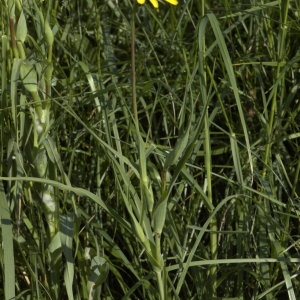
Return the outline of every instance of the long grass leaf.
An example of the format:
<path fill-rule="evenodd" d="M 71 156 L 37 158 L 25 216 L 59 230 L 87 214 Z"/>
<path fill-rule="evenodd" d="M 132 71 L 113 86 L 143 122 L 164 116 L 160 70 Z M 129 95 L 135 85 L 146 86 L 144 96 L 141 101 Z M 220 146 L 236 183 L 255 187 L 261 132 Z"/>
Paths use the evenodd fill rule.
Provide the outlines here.
<path fill-rule="evenodd" d="M 232 64 L 228 50 L 218 22 L 214 14 L 206 14 L 209 20 L 215 35 L 224 63 L 234 95 L 236 102 L 240 118 L 241 123 L 246 144 L 248 154 L 249 162 L 251 173 L 253 173 L 253 165 L 251 149 L 249 138 L 248 130 L 245 119 L 245 114 L 244 114 L 237 84 L 233 69 Z"/>
<path fill-rule="evenodd" d="M 2 239 L 2 243 L 3 259 L 2 263 L 4 270 L 4 292 L 5 300 L 15 299 L 15 262 L 14 255 L 13 238 L 12 223 L 9 209 L 8 204 L 4 190 L 3 182 L 0 180 L 0 215 L 1 219 Z"/>
<path fill-rule="evenodd" d="M 73 290 L 74 271 L 75 267 L 74 266 L 75 264 L 72 251 L 72 244 L 74 231 L 73 226 L 74 228 L 74 217 L 73 213 L 68 215 L 61 215 L 60 218 L 60 236 L 63 253 L 66 260 L 66 265 L 64 275 L 65 284 L 68 296 L 70 300 L 74 299 Z"/>
<path fill-rule="evenodd" d="M 67 191 L 72 192 L 79 196 L 84 196 L 92 200 L 93 201 L 106 211 L 116 218 L 123 226 L 131 231 L 129 223 L 118 214 L 114 209 L 110 207 L 106 204 L 96 195 L 85 189 L 71 186 L 70 185 L 66 185 L 58 181 L 43 178 L 33 177 L 0 177 L 0 180 L 11 181 L 19 181 L 34 182 L 41 183 L 61 189 L 63 191 Z"/>
<path fill-rule="evenodd" d="M 235 172 L 237 177 L 238 182 L 242 187 L 244 184 L 244 182 L 242 168 L 240 157 L 240 153 L 238 145 L 235 134 L 233 132 L 230 137 L 230 141 L 232 154 L 233 158 Z"/>
<path fill-rule="evenodd" d="M 195 267 L 208 266 L 214 264 L 218 265 L 219 264 L 251 264 L 255 263 L 259 264 L 266 263 L 272 264 L 270 263 L 281 263 L 279 262 L 283 261 L 286 263 L 295 264 L 293 263 L 299 264 L 300 262 L 300 258 L 242 258 L 234 259 L 226 258 L 228 259 L 206 260 L 197 260 L 186 263 L 183 263 L 171 265 L 166 268 L 169 272 L 173 270 L 177 270 L 183 267 L 184 268 L 188 267 L 189 268 Z M 290 278 L 294 278 L 299 276 L 299 274 L 295 274 Z"/>

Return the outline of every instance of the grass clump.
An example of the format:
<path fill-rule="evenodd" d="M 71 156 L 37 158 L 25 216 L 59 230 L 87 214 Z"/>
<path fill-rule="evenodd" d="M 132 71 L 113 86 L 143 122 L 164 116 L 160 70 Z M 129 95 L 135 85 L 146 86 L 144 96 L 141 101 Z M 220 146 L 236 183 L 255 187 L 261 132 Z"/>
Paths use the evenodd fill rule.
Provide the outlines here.
<path fill-rule="evenodd" d="M 158 11 L 148 4 L 138 5 L 132 1 L 81 2 L 63 1 L 12 1 L 1 1 L 1 155 L 0 195 L 1 229 L 1 298 L 7 299 L 299 299 L 299 293 L 299 136 L 299 50 L 296 41 L 299 34 L 299 6 L 297 1 L 273 1 L 266 4 L 226 1 L 221 5 L 211 1 L 185 1 L 175 7 L 161 4 Z"/>

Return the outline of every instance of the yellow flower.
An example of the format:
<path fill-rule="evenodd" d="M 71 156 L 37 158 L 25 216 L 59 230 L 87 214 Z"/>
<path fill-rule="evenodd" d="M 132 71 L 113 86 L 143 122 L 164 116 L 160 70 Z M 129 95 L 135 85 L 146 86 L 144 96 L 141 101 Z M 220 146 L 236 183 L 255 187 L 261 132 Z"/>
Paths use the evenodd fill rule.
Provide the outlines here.
<path fill-rule="evenodd" d="M 178 4 L 178 1 L 176 0 L 164 0 L 167 2 L 171 4 L 176 5 Z"/>
<path fill-rule="evenodd" d="M 156 8 L 158 8 L 159 4 L 158 5 L 158 0 L 150 0 L 151 4 Z M 171 4 L 176 5 L 178 4 L 178 0 L 163 0 Z M 145 2 L 145 0 L 138 0 L 136 1 L 140 4 L 144 4 Z"/>

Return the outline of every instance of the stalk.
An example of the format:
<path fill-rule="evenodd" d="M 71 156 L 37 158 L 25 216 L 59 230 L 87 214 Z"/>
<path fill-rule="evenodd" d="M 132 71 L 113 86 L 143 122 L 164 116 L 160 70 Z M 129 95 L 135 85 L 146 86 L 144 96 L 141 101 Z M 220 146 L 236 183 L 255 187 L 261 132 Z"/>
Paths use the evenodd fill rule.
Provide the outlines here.
<path fill-rule="evenodd" d="M 274 90 L 272 100 L 271 109 L 269 119 L 269 123 L 267 129 L 267 143 L 265 151 L 264 162 L 264 168 L 262 173 L 262 177 L 266 179 L 267 171 L 267 167 L 269 163 L 270 156 L 272 144 L 272 137 L 274 130 L 275 116 L 277 112 L 277 99 L 279 84 L 274 84 Z M 285 1 L 281 1 L 281 22 L 280 39 L 278 52 L 277 57 L 278 64 L 277 65 L 275 78 L 275 82 L 279 81 L 280 73 L 282 68 L 284 57 L 285 44 L 287 31 L 287 20 L 289 4 L 289 0 Z M 285 81 L 282 77 L 281 82 Z"/>
<path fill-rule="evenodd" d="M 11 47 L 12 45 L 13 54 L 15 58 L 19 58 L 19 54 L 16 40 L 15 25 L 15 6 L 14 3 L 12 7 L 10 7 L 9 30 L 10 28 Z"/>
<path fill-rule="evenodd" d="M 206 51 L 205 36 L 200 38 L 199 49 L 199 57 L 200 61 L 199 65 L 200 71 L 201 97 L 202 96 L 203 105 L 206 109 L 204 119 L 204 153 L 205 175 L 205 180 L 207 192 L 207 198 L 213 207 L 212 175 L 211 150 L 210 131 L 209 116 L 208 107 L 209 109 L 208 101 L 209 101 L 206 88 L 207 87 L 206 70 L 207 66 L 205 61 Z M 217 225 L 217 221 L 216 217 L 212 217 L 210 224 L 210 251 L 212 260 L 217 260 L 217 253 L 218 239 L 217 232 L 218 230 Z M 216 297 L 217 291 L 217 267 L 214 263 L 209 269 L 209 273 L 211 285 L 210 286 L 210 293 L 212 297 Z M 202 1 L 202 6 L 201 8 L 202 18 L 205 14 L 204 1 Z"/>
<path fill-rule="evenodd" d="M 42 66 L 36 61 L 28 61 L 25 50 L 25 44 L 27 37 L 27 25 L 25 15 L 26 11 L 23 7 L 14 3 L 9 6 L 10 12 L 9 27 L 10 31 L 11 45 L 18 70 L 15 74 L 20 74 L 20 78 L 25 89 L 29 95 L 28 103 L 34 102 L 30 109 L 32 117 L 33 127 L 33 143 L 32 147 L 35 157 L 32 162 L 38 175 L 42 178 L 49 178 L 49 163 L 47 153 L 42 141 L 45 138 L 49 136 L 50 103 L 52 71 L 53 71 L 52 62 L 52 49 L 54 37 L 49 24 L 50 11 L 52 7 L 52 0 L 50 0 L 48 4 L 47 14 L 45 20 L 41 8 L 37 6 L 36 2 L 32 1 L 33 6 L 38 14 L 41 30 L 44 35 L 48 47 L 47 50 L 46 70 L 42 74 Z M 53 238 L 58 229 L 58 222 L 56 214 L 56 203 L 53 188 L 49 186 L 42 186 L 39 192 L 45 207 L 47 216 L 50 235 Z M 39 80 L 45 82 L 45 89 L 41 97 L 39 91 Z M 19 17 L 17 25 L 15 21 L 15 6 L 19 12 Z M 18 122 L 14 122 L 17 131 Z"/>
<path fill-rule="evenodd" d="M 6 92 L 5 92 L 7 88 L 7 56 L 8 40 L 7 35 L 3 35 L 1 39 L 2 39 L 2 51 L 1 56 L 2 64 L 1 69 L 2 67 L 1 74 L 1 88 L 2 92 L 1 99 L 1 110 L 6 104 Z"/>
<path fill-rule="evenodd" d="M 277 104 L 278 91 L 284 81 L 284 77 L 279 81 L 280 74 L 284 57 L 285 44 L 287 31 L 287 27 L 286 23 L 288 14 L 289 0 L 285 1 L 281 1 L 281 25 L 279 46 L 277 54 L 277 66 L 274 81 L 273 94 L 267 129 L 267 143 L 264 156 L 264 166 L 262 172 L 262 182 L 264 182 L 262 188 L 267 195 L 271 194 L 270 186 L 268 178 L 268 168 L 272 162 L 270 160 L 271 156 L 273 135 L 276 128 L 275 121 L 275 117 L 278 111 Z M 264 199 L 260 199 L 264 210 L 259 209 L 259 217 L 260 221 L 259 230 L 259 241 L 260 257 L 267 257 L 270 255 L 271 247 L 275 249 L 276 256 L 279 255 L 276 247 L 273 245 L 277 243 L 275 239 L 274 231 L 270 222 L 265 223 L 265 216 L 271 216 L 272 214 L 269 200 Z M 270 268 L 268 264 L 261 264 L 260 269 L 263 278 L 265 282 L 266 288 L 270 288 L 271 283 L 270 272 Z M 274 295 L 271 291 L 266 297 L 269 299 L 273 299 Z"/>
<path fill-rule="evenodd" d="M 164 270 L 162 269 L 158 269 L 160 270 L 155 270 L 157 280 L 158 284 L 159 293 L 160 297 L 160 300 L 164 300 L 166 299 L 165 294 L 165 289 L 164 285 L 163 274 Z M 156 258 L 160 258 L 161 256 L 161 239 L 159 234 L 156 234 L 155 238 L 156 252 Z"/>
<path fill-rule="evenodd" d="M 208 108 L 207 101 L 208 101 L 206 91 L 206 77 L 205 64 L 204 67 L 201 73 L 202 73 L 202 90 L 203 104 L 206 109 L 204 120 L 204 155 L 205 169 L 206 173 L 205 176 L 207 192 L 207 197 L 209 201 L 213 206 L 212 178 L 212 171 L 211 152 L 210 129 Z M 217 257 L 217 249 L 218 243 L 217 238 L 218 240 L 217 233 L 218 230 L 217 225 L 217 221 L 216 217 L 213 217 L 210 224 L 210 247 L 211 259 L 216 261 Z M 209 275 L 210 273 L 211 289 L 211 293 L 212 297 L 216 297 L 217 285 L 217 265 L 213 264 L 210 268 Z M 205 56 L 205 45 L 204 43 L 202 48 L 203 54 L 203 59 Z"/>
<path fill-rule="evenodd" d="M 136 6 L 134 2 L 133 6 L 133 9 L 131 27 L 131 69 L 132 89 L 132 107 L 135 125 L 137 126 L 138 122 L 137 99 L 136 88 L 136 71 L 135 52 L 135 35 L 136 37 L 135 28 L 135 24 Z"/>
<path fill-rule="evenodd" d="M 45 90 L 46 104 L 46 108 L 49 115 L 50 111 L 51 101 L 50 102 L 51 94 L 51 85 L 53 69 L 52 56 L 54 38 L 49 22 L 50 15 L 50 11 L 53 5 L 52 0 L 49 0 L 46 18 L 45 17 L 44 30 L 46 39 L 48 47 L 47 60 L 47 64 L 45 74 Z"/>
<path fill-rule="evenodd" d="M 144 143 L 140 133 L 139 126 L 137 103 L 136 80 L 135 42 L 136 34 L 135 25 L 136 9 L 136 5 L 134 2 L 133 9 L 131 27 L 131 68 L 132 90 L 132 105 L 133 119 L 136 132 L 136 142 L 139 148 L 140 180 L 142 206 L 142 210 L 140 218 L 140 223 L 143 224 L 146 216 L 145 212 L 148 211 L 148 215 L 153 218 L 155 239 L 154 240 L 155 245 L 149 254 L 151 256 L 150 263 L 152 262 L 152 266 L 155 272 L 159 291 L 160 300 L 166 300 L 166 289 L 164 271 L 164 263 L 161 251 L 161 235 L 165 220 L 166 210 L 166 199 L 162 198 L 161 209 L 159 209 L 161 213 L 157 214 L 153 213 L 154 199 L 150 182 L 147 173 L 147 167 Z M 165 192 L 161 195 L 164 196 Z"/>

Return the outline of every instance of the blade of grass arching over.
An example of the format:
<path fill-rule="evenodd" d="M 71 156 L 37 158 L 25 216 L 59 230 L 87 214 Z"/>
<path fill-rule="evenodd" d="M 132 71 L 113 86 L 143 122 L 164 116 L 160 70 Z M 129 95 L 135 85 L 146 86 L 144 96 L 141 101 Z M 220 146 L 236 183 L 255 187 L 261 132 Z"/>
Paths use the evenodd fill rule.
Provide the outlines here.
<path fill-rule="evenodd" d="M 4 190 L 3 182 L 0 180 L 0 209 L 1 227 L 2 231 L 1 235 L 2 237 L 1 246 L 3 253 L 3 257 L 2 255 L 3 260 L 1 263 L 4 270 L 3 274 L 4 276 L 4 292 L 5 300 L 15 299 L 15 264 L 14 255 L 13 240 L 12 223 L 11 219 L 8 205 Z"/>
<path fill-rule="evenodd" d="M 193 261 L 189 263 L 189 268 L 203 266 L 215 264 L 249 264 L 274 263 L 278 263 L 282 261 L 283 261 L 287 264 L 299 264 L 300 262 L 300 258 L 290 258 L 292 259 L 286 258 L 248 258 L 230 259 L 226 258 L 228 259 L 207 260 Z M 177 270 L 183 267 L 187 267 L 187 263 L 182 263 L 184 264 L 175 264 L 171 265 L 166 268 L 168 272 L 170 271 Z M 300 276 L 299 275 L 298 273 L 295 274 L 290 277 L 293 279 Z M 284 285 L 284 281 L 283 280 L 280 284 L 280 285 Z M 203 228 L 199 228 L 200 231 Z M 257 298 L 260 299 L 262 298 Z"/>
<path fill-rule="evenodd" d="M 233 69 L 232 64 L 228 50 L 217 19 L 214 14 L 209 13 L 207 16 L 209 20 L 215 35 L 219 48 L 221 54 L 223 59 L 224 65 L 225 66 L 234 95 L 238 110 L 243 131 L 246 145 L 248 154 L 250 169 L 253 175 L 253 164 L 250 144 L 248 132 L 244 114 L 237 84 Z"/>
<path fill-rule="evenodd" d="M 43 183 L 43 184 L 55 187 L 63 191 L 67 191 L 72 192 L 79 196 L 83 196 L 88 198 L 95 202 L 96 203 L 107 212 L 117 219 L 116 220 L 130 232 L 131 232 L 131 227 L 129 223 L 123 218 L 112 208 L 105 204 L 98 196 L 87 190 L 83 188 L 74 187 L 69 185 L 66 185 L 58 181 L 48 179 L 44 178 L 34 177 L 2 177 L 1 175 L 0 180 L 9 181 L 21 181 L 30 182 Z"/>

